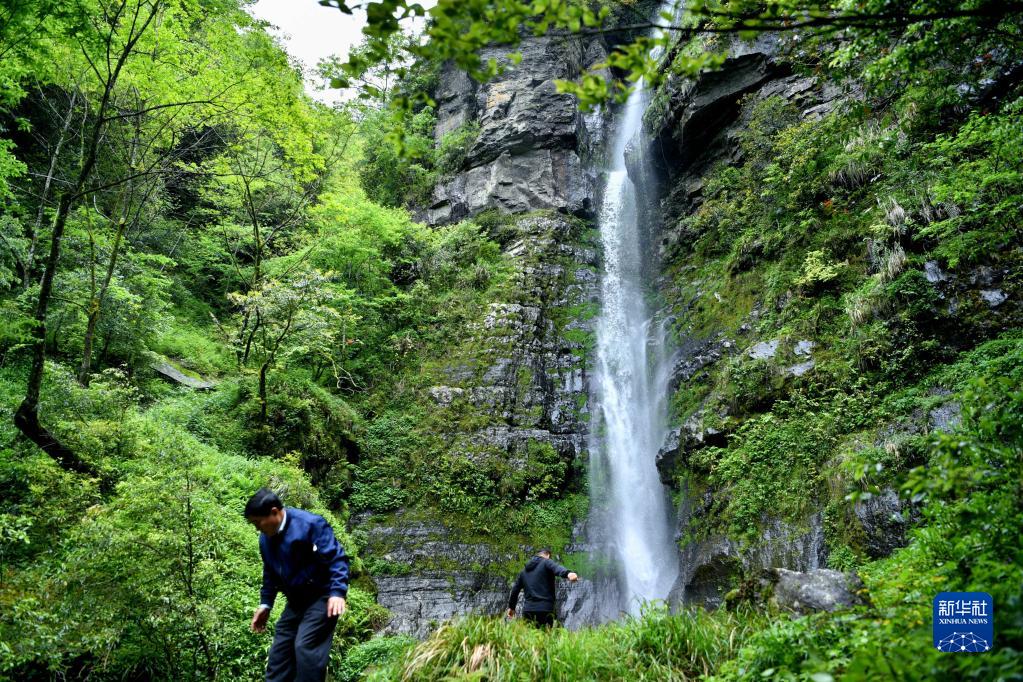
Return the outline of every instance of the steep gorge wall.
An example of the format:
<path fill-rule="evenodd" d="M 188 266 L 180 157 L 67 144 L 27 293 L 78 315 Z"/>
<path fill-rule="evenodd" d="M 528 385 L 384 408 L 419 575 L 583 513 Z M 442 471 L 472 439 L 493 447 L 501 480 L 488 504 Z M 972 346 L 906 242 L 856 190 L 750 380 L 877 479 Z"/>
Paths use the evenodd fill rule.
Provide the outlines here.
<path fill-rule="evenodd" d="M 822 85 L 812 77 L 795 75 L 779 55 L 778 37 L 766 34 L 753 42 L 733 41 L 723 67 L 692 80 L 669 79 L 658 91 L 646 117 L 650 158 L 658 165 L 663 221 L 651 246 L 651 257 L 669 271 L 688 247 L 685 234 L 670 227 L 699 207 L 707 176 L 719 164 L 740 165 L 743 159 L 736 138 L 748 121 L 746 114 L 758 101 L 777 96 L 799 108 L 802 117 L 818 117 L 830 111 L 839 95 L 835 87 Z M 738 577 L 777 567 L 806 573 L 827 564 L 821 511 L 811 511 L 798 521 L 764 516 L 760 535 L 754 543 L 743 542 L 725 532 L 704 530 L 715 514 L 714 491 L 687 486 L 686 458 L 702 447 L 727 446 L 727 436 L 716 428 L 703 426 L 698 410 L 673 430 L 657 457 L 663 481 L 680 492 L 677 516 L 681 571 L 669 601 L 718 606 Z M 687 334 L 687 309 L 677 301 L 678 280 L 663 275 L 659 283 L 667 300 L 676 304 L 663 314 L 674 315 L 682 332 L 670 385 L 676 393 L 690 390 L 732 355 L 744 351 L 745 340 L 726 327 L 706 330 L 699 337 Z M 805 342 L 807 363 L 813 343 Z M 763 352 L 774 354 L 777 344 L 771 344 Z"/>
<path fill-rule="evenodd" d="M 925 376 L 962 351 L 1020 323 L 1018 270 L 992 253 L 986 262 L 951 273 L 933 254 L 935 243 L 914 239 L 909 224 L 935 220 L 926 185 L 917 190 L 919 206 L 903 208 L 893 196 L 888 157 L 878 151 L 869 173 L 850 180 L 855 163 L 807 173 L 802 181 L 808 186 L 826 178 L 822 187 L 806 192 L 796 181 L 775 183 L 800 198 L 774 196 L 768 188 L 743 185 L 730 172 L 765 175 L 772 159 L 750 158 L 751 140 L 773 145 L 790 130 L 819 135 L 821 147 L 837 134 L 824 123 L 835 112 L 873 107 L 861 84 L 832 82 L 792 69 L 779 36 L 765 34 L 752 43 L 733 42 L 723 68 L 691 80 L 671 77 L 660 87 L 645 118 L 650 140 L 644 153 L 658 162 L 662 222 L 650 256 L 660 264 L 658 285 L 679 346 L 672 380 L 674 428 L 657 458 L 663 481 L 676 491 L 681 573 L 670 601 L 716 606 L 771 568 L 806 572 L 825 567 L 850 568 L 850 556 L 878 559 L 905 544 L 915 511 L 889 486 L 850 505 L 843 500 L 852 484 L 847 463 L 874 449 L 901 468 L 930 433 L 956 428 L 960 407 L 948 385 Z M 895 280 L 889 309 L 856 310 L 857 290 Z M 839 140 L 851 156 L 884 124 L 868 119 Z M 865 356 L 878 345 L 914 360 L 879 372 Z M 897 408 L 855 380 L 857 373 L 905 392 Z M 810 271 L 822 254 L 839 261 L 826 284 L 807 285 Z M 755 532 L 737 532 L 736 513 L 756 509 Z M 813 143 L 795 136 L 789 144 L 807 147 L 806 165 L 818 163 Z M 880 215 L 881 228 L 847 215 Z M 782 465 L 770 473 L 761 458 L 775 458 Z M 901 351 L 884 345 L 902 332 Z M 802 473 L 786 486 L 787 466 Z M 943 350 L 936 355 L 919 351 L 925 343 Z M 915 305 L 912 323 L 902 310 Z M 739 466 L 728 478 L 721 469 Z M 883 245 L 885 231 L 895 243 Z"/>
<path fill-rule="evenodd" d="M 681 573 L 669 601 L 714 606 L 745 590 L 770 568 L 799 571 L 855 567 L 857 559 L 883 557 L 904 543 L 915 512 L 889 486 L 850 505 L 843 498 L 852 483 L 846 466 L 866 451 L 908 467 L 923 437 L 957 425 L 959 405 L 950 383 L 925 377 L 959 352 L 1020 323 L 1019 272 L 993 261 L 955 270 L 906 237 L 884 242 L 861 216 L 899 221 L 880 160 L 866 173 L 852 165 L 809 177 L 780 183 L 792 200 L 741 185 L 735 178 L 766 175 L 763 148 L 790 134 L 792 145 L 813 146 L 798 136 L 841 136 L 847 150 L 901 130 L 867 119 L 860 128 L 837 133 L 826 125 L 840 110 L 868 98 L 859 85 L 833 83 L 790 67 L 777 36 L 766 35 L 751 43 L 734 42 L 722 68 L 692 80 L 670 77 L 658 88 L 645 118 L 649 139 L 635 141 L 631 154 L 654 159 L 657 172 L 649 177 L 632 168 L 634 181 L 662 197 L 659 205 L 645 207 L 651 289 L 656 289 L 678 345 L 672 381 L 672 430 L 657 459 L 662 479 L 676 494 Z M 589 419 L 590 369 L 599 257 L 590 220 L 599 200 L 599 179 L 592 163 L 608 133 L 601 117 L 580 115 L 571 97 L 555 94 L 553 79 L 574 77 L 606 53 L 601 42 L 529 38 L 520 65 L 482 86 L 446 68 L 438 90 L 437 139 L 470 123 L 480 128 L 460 170 L 440 182 L 422 219 L 438 226 L 474 216 L 487 217 L 516 273 L 443 360 L 440 380 L 422 391 L 444 432 L 444 452 L 483 472 L 498 465 L 525 472 L 540 451 L 566 465 L 557 497 L 582 497 Z M 395 614 L 390 630 L 425 635 L 434 623 L 468 611 L 501 612 L 511 577 L 535 538 L 468 533 L 444 513 L 412 509 L 357 519 L 367 530 L 366 555 L 388 564 L 375 578 L 380 602 Z M 588 622 L 593 599 L 614 586 L 589 583 L 562 591 L 562 612 L 572 624 Z M 585 554 L 584 511 L 575 508 L 575 525 L 558 548 Z M 873 281 L 893 290 L 891 303 L 857 312 Z M 954 209 L 924 200 L 911 210 L 921 223 Z M 906 393 L 893 408 L 870 382 Z M 883 364 L 910 355 L 914 366 Z M 840 574 L 816 572 L 817 578 L 842 581 Z"/>
<path fill-rule="evenodd" d="M 424 389 L 420 400 L 429 406 L 446 446 L 434 456 L 458 459 L 484 477 L 497 470 L 528 473 L 540 465 L 565 473 L 546 497 L 578 496 L 583 486 L 589 424 L 589 368 L 593 319 L 599 306 L 597 237 L 587 222 L 595 204 L 596 178 L 588 163 L 601 146 L 604 125 L 599 117 L 581 115 L 572 96 L 556 94 L 554 79 L 573 79 L 606 55 L 601 40 L 527 38 L 521 47 L 522 61 L 491 82 L 480 85 L 452 67 L 443 68 L 437 90 L 437 140 L 470 124 L 480 129 L 459 170 L 438 183 L 430 206 L 419 217 L 432 225 L 450 224 L 486 212 L 486 222 L 514 271 L 509 281 L 437 363 L 438 382 Z M 379 602 L 394 614 L 388 631 L 426 635 L 434 624 L 467 612 L 499 613 L 505 607 L 511 576 L 522 558 L 536 549 L 529 537 L 495 537 L 465 529 L 448 513 L 419 509 L 359 517 L 354 524 L 367 530 L 366 554 L 388 568 L 375 577 Z M 507 50 L 492 49 L 482 56 L 507 62 Z M 572 524 L 571 516 L 557 520 L 557 525 Z"/>

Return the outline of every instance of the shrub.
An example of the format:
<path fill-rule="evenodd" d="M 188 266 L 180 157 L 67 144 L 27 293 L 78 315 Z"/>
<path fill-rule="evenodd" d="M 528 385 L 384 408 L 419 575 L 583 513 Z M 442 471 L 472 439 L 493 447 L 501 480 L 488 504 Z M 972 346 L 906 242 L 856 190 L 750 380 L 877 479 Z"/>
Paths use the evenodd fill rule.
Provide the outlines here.
<path fill-rule="evenodd" d="M 355 646 L 348 651 L 340 665 L 334 668 L 332 677 L 340 682 L 357 682 L 373 672 L 376 668 L 390 664 L 404 655 L 416 644 L 416 640 L 409 636 L 386 636 L 375 638 Z"/>

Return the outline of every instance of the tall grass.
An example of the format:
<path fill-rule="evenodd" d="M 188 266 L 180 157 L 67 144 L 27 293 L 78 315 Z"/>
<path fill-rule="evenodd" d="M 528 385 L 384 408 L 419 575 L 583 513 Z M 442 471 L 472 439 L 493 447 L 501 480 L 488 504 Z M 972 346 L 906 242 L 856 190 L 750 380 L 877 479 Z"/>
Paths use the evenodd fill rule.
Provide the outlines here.
<path fill-rule="evenodd" d="M 518 620 L 510 621 L 494 617 L 469 617 L 446 624 L 402 658 L 374 672 L 369 678 L 378 682 L 451 679 L 466 680 L 610 680 L 615 679 L 673 681 L 690 680 L 713 674 L 718 663 L 732 657 L 751 633 L 763 627 L 762 617 L 751 613 L 735 614 L 724 611 L 710 612 L 698 609 L 670 615 L 664 607 L 648 607 L 641 617 L 577 631 L 537 629 Z"/>

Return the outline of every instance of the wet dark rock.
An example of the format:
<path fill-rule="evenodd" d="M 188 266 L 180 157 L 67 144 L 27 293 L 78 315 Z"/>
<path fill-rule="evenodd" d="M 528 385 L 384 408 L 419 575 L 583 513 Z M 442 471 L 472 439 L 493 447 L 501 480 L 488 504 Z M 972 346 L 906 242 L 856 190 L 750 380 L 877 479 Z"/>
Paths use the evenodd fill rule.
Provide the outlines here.
<path fill-rule="evenodd" d="M 673 393 L 682 385 L 698 376 L 702 370 L 714 363 L 734 350 L 734 343 L 725 338 L 703 339 L 687 338 L 683 342 L 674 357 L 669 384 L 669 391 Z"/>
<path fill-rule="evenodd" d="M 765 522 L 765 532 L 756 545 L 747 547 L 727 536 L 718 534 L 688 543 L 681 550 L 680 575 L 669 597 L 669 602 L 699 605 L 708 608 L 715 608 L 723 604 L 727 595 L 745 577 L 780 565 L 798 571 L 816 570 L 822 563 L 826 555 L 824 546 L 821 516 L 817 513 L 809 518 L 809 529 L 786 523 L 778 519 L 770 519 Z"/>
<path fill-rule="evenodd" d="M 450 529 L 438 520 L 410 517 L 405 511 L 382 517 L 358 516 L 352 524 L 366 533 L 367 543 L 365 554 L 373 561 L 384 561 L 390 570 L 378 570 L 374 577 L 378 603 L 390 610 L 393 616 L 383 631 L 388 634 L 402 633 L 424 638 L 439 625 L 452 618 L 468 614 L 499 615 L 505 612 L 511 587 L 515 556 L 527 556 L 537 548 L 520 547 L 514 552 L 497 552 L 486 542 L 468 543 L 460 540 L 458 531 Z M 605 606 L 618 602 L 610 597 L 618 591 L 613 579 L 602 575 L 581 575 L 577 583 L 559 580 L 556 585 L 556 613 L 566 627 L 574 628 L 606 620 Z M 586 530 L 580 524 L 573 535 L 580 541 L 566 547 L 566 552 L 584 553 L 594 549 L 582 541 Z"/>
<path fill-rule="evenodd" d="M 619 615 L 618 613 L 610 613 L 609 609 L 620 603 L 618 583 L 611 575 L 597 575 L 595 576 L 580 576 L 577 583 L 557 582 L 557 592 L 556 613 L 561 623 L 570 630 L 575 630 L 581 627 L 599 624 Z"/>
<path fill-rule="evenodd" d="M 361 515 L 353 520 L 353 526 L 365 533 L 367 539 L 364 555 L 371 564 L 383 562 L 386 568 L 377 570 L 374 579 L 377 590 L 377 602 L 391 611 L 393 617 L 384 630 L 388 633 L 402 633 L 424 638 L 436 625 L 455 616 L 470 613 L 498 614 L 506 604 L 509 582 L 495 566 L 510 559 L 513 555 L 497 553 L 488 543 L 472 543 L 461 541 L 459 534 L 436 519 L 419 518 L 400 511 L 394 514 L 380 517 Z"/>
<path fill-rule="evenodd" d="M 677 541 L 695 535 L 698 539 L 683 542 L 680 552 L 680 573 L 668 599 L 671 604 L 695 604 L 714 609 L 723 604 L 727 594 L 747 576 L 778 567 L 804 572 L 817 569 L 826 562 L 827 552 L 824 541 L 823 516 L 819 513 L 810 514 L 800 525 L 769 517 L 762 519 L 760 537 L 754 545 L 746 545 L 721 533 L 705 533 L 704 528 L 711 518 L 716 492 L 709 490 L 694 500 L 683 490 L 682 502 L 677 513 Z"/>
<path fill-rule="evenodd" d="M 924 266 L 925 276 L 928 282 L 935 284 L 947 280 L 948 278 L 947 274 L 942 270 L 938 262 L 933 260 L 925 262 Z"/>
<path fill-rule="evenodd" d="M 996 308 L 1007 300 L 1008 296 L 1005 292 L 1000 289 L 983 289 L 979 291 L 979 295 L 990 308 Z"/>
<path fill-rule="evenodd" d="M 421 639 L 429 635 L 434 628 L 456 616 L 472 613 L 487 615 L 499 615 L 506 607 L 508 597 L 509 583 L 500 577 L 483 573 L 464 573 L 444 571 L 404 576 L 380 576 L 375 579 L 378 592 L 376 601 L 391 611 L 392 619 L 383 630 L 383 634 L 409 634 Z"/>
<path fill-rule="evenodd" d="M 675 477 L 679 467 L 684 465 L 693 452 L 704 447 L 724 447 L 727 443 L 727 434 L 718 429 L 703 424 L 703 413 L 698 413 L 691 416 L 682 426 L 671 429 L 656 456 L 655 461 L 662 483 L 674 487 L 676 483 Z"/>
<path fill-rule="evenodd" d="M 780 54 L 780 42 L 777 35 L 764 34 L 752 42 L 734 40 L 729 47 L 729 55 L 722 67 L 691 80 L 672 77 L 660 88 L 646 117 L 646 126 L 652 138 L 646 155 L 655 160 L 662 177 L 664 224 L 670 226 L 702 204 L 706 173 L 717 163 L 741 163 L 742 155 L 739 138 L 750 109 L 741 104 L 748 95 L 758 102 L 771 97 L 781 97 L 800 110 L 804 118 L 819 118 L 832 110 L 844 95 L 839 87 L 793 73 Z M 701 235 L 687 234 L 674 227 L 667 227 L 660 236 L 659 257 L 669 259 L 687 249 Z"/>
<path fill-rule="evenodd" d="M 857 501 L 854 506 L 854 512 L 864 532 L 866 553 L 872 558 L 883 558 L 907 544 L 906 533 L 908 522 L 906 511 L 902 501 L 893 489 L 885 489 L 881 493 Z"/>
<path fill-rule="evenodd" d="M 949 432 L 953 431 L 962 422 L 962 411 L 960 402 L 950 402 L 939 406 L 929 411 L 929 426 L 932 431 Z"/>
<path fill-rule="evenodd" d="M 764 35 L 754 46 L 736 42 L 723 68 L 703 73 L 694 81 L 670 81 L 664 86 L 662 97 L 668 98 L 663 108 L 649 113 L 647 123 L 667 168 L 689 164 L 710 147 L 716 134 L 736 120 L 739 114 L 739 101 L 744 95 L 756 91 L 767 82 L 784 74 L 786 67 L 774 59 L 776 38 Z"/>
<path fill-rule="evenodd" d="M 670 430 L 662 446 L 656 455 L 655 461 L 661 482 L 666 485 L 673 485 L 675 474 L 679 466 L 682 449 L 682 429 L 677 427 Z"/>
<path fill-rule="evenodd" d="M 620 602 L 617 580 L 611 572 L 601 567 L 601 560 L 607 556 L 607 549 L 593 542 L 587 528 L 588 518 L 576 523 L 573 529 L 572 540 L 565 548 L 565 553 L 578 556 L 583 555 L 590 557 L 594 572 L 589 574 L 565 559 L 561 562 L 579 574 L 579 582 L 556 581 L 556 612 L 561 623 L 567 628 L 573 630 L 585 626 L 598 624 L 618 616 L 617 606 Z"/>
<path fill-rule="evenodd" d="M 685 588 L 685 599 L 687 603 L 699 604 L 709 608 L 715 608 L 721 605 L 735 580 L 742 572 L 742 565 L 741 560 L 726 550 L 711 554 L 706 562 L 702 563 L 693 571 L 690 579 Z"/>

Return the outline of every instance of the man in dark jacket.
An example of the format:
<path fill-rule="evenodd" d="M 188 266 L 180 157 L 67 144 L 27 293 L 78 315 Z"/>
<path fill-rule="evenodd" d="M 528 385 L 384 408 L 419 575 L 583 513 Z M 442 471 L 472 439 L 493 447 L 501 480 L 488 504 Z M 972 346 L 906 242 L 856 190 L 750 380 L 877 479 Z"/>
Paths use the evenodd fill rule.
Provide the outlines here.
<path fill-rule="evenodd" d="M 514 617 L 520 591 L 525 593 L 522 615 L 527 622 L 543 626 L 550 626 L 554 624 L 555 596 L 555 576 L 566 578 L 571 582 L 576 582 L 578 575 L 553 561 L 549 550 L 544 549 L 531 559 L 519 574 L 512 589 L 509 601 L 508 617 Z"/>
<path fill-rule="evenodd" d="M 267 663 L 266 678 L 267 682 L 321 682 L 325 679 L 330 649 L 337 620 L 345 611 L 349 572 L 349 560 L 327 521 L 318 515 L 290 507 L 285 508 L 276 493 L 263 487 L 248 502 L 244 512 L 247 519 L 261 531 L 259 545 L 263 563 L 263 580 L 259 605 L 253 616 L 251 626 L 255 632 L 264 632 L 277 594 L 283 591 L 288 603 L 277 623 Z"/>

